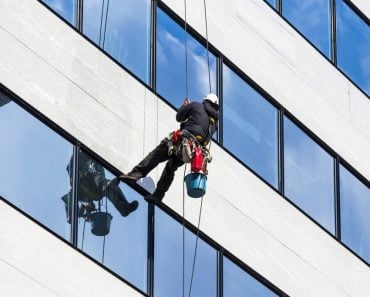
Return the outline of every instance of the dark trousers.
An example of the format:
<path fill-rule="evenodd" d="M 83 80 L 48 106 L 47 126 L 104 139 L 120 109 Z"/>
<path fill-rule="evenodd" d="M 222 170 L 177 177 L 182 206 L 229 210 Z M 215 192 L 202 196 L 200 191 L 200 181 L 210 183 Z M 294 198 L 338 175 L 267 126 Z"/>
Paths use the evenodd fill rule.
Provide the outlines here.
<path fill-rule="evenodd" d="M 85 176 L 87 178 L 80 178 L 79 182 L 78 195 L 78 199 L 85 202 L 100 201 L 103 197 L 107 197 L 108 199 L 121 214 L 122 215 L 126 215 L 129 204 L 126 198 L 122 191 L 118 185 L 118 180 L 108 180 L 103 176 L 99 174 L 93 174 Z"/>
<path fill-rule="evenodd" d="M 176 155 L 169 155 L 169 148 L 168 139 L 166 138 L 161 141 L 161 143 L 151 152 L 136 166 L 133 169 L 129 174 L 138 178 L 146 177 L 145 176 L 160 163 L 168 160 L 160 178 L 157 184 L 156 190 L 154 191 L 153 196 L 161 200 L 169 188 L 174 178 L 174 174 L 178 167 L 184 164 L 181 158 Z"/>

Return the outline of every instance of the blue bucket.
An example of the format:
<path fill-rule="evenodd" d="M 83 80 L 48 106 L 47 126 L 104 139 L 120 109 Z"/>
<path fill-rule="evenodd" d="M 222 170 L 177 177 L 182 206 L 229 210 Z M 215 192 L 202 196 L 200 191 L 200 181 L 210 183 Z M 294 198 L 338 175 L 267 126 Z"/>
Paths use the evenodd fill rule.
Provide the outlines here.
<path fill-rule="evenodd" d="M 191 173 L 186 176 L 185 175 L 185 180 L 187 188 L 187 192 L 190 197 L 195 198 L 199 198 L 203 196 L 205 194 L 206 190 L 206 183 L 207 179 L 206 175 L 205 175 L 201 173 Z"/>
<path fill-rule="evenodd" d="M 104 236 L 108 234 L 110 230 L 111 221 L 113 217 L 112 216 L 112 215 L 106 212 L 95 212 L 90 214 L 89 218 L 91 221 L 91 231 L 94 235 L 99 236 Z"/>

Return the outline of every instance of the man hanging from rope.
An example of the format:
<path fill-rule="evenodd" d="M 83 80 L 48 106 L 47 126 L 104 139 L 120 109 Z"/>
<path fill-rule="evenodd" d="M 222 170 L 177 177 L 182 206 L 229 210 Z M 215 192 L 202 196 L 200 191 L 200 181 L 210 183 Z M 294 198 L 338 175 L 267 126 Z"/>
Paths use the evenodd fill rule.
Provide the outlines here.
<path fill-rule="evenodd" d="M 169 188 L 174 178 L 174 174 L 178 167 L 184 164 L 181 150 L 177 147 L 179 143 L 184 137 L 191 136 L 202 146 L 206 146 L 210 141 L 217 128 L 219 106 L 216 94 L 208 94 L 203 99 L 203 103 L 195 102 L 190 103 L 190 100 L 186 98 L 177 113 L 176 120 L 181 123 L 180 129 L 170 134 L 170 136 L 163 139 L 159 145 L 151 152 L 137 165 L 127 174 L 121 175 L 119 178 L 124 181 L 133 182 L 138 180 L 144 177 L 161 162 L 167 161 L 166 165 L 158 182 L 154 193 L 145 197 L 145 200 L 149 202 L 160 202 Z"/>

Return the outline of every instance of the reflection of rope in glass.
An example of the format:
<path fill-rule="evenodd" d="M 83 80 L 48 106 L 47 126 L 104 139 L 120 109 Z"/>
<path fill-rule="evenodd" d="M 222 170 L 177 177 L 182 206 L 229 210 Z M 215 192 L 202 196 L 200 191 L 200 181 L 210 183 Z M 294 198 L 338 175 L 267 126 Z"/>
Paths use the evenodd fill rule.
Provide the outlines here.
<path fill-rule="evenodd" d="M 186 0 L 184 0 L 184 17 L 185 23 L 184 23 L 185 41 L 185 82 L 186 98 L 188 98 L 188 67 L 187 50 L 187 11 Z"/>
<path fill-rule="evenodd" d="M 84 219 L 83 231 L 82 238 L 82 242 L 81 249 L 83 252 L 84 245 L 84 241 L 85 231 L 86 219 Z"/>
<path fill-rule="evenodd" d="M 182 217 L 183 215 L 182 230 L 182 251 L 183 255 L 182 259 L 183 261 L 182 266 L 183 264 L 182 277 L 182 284 L 183 288 L 182 289 L 183 293 L 183 297 L 184 297 L 184 292 L 185 287 L 184 283 L 185 273 L 185 253 L 184 249 L 185 243 L 185 187 L 185 182 L 183 182 L 183 196 L 182 198 L 183 206 Z M 183 177 L 183 181 L 184 181 L 186 172 L 186 169 L 187 163 L 185 163 L 184 173 Z"/>
<path fill-rule="evenodd" d="M 101 15 L 100 25 L 99 36 L 99 46 L 101 46 L 102 29 L 103 25 L 104 12 L 105 0 L 103 0 L 102 4 Z M 108 11 L 110 2 L 111 1 L 107 0 L 107 3 L 105 15 L 105 22 L 104 27 L 103 40 L 102 49 L 104 49 L 105 45 L 106 29 L 107 25 L 107 21 Z"/>
<path fill-rule="evenodd" d="M 104 235 L 103 243 L 102 258 L 102 264 L 104 264 L 105 248 L 106 235 Z M 107 197 L 105 197 L 106 201 L 106 206 L 105 204 L 106 209 L 106 213 L 108 213 L 108 208 L 107 199 L 108 201 Z M 117 199 L 117 191 L 115 191 L 115 199 Z"/>
<path fill-rule="evenodd" d="M 102 4 L 101 15 L 100 25 L 99 38 L 99 47 L 101 44 L 101 32 L 102 28 L 103 16 L 105 1 L 106 0 L 103 0 Z"/>
<path fill-rule="evenodd" d="M 208 33 L 208 24 L 207 19 L 206 4 L 206 0 L 204 0 L 204 13 L 205 19 L 206 37 L 206 43 L 207 55 L 208 69 L 209 87 L 209 93 L 212 93 L 211 77 L 210 74 L 210 65 L 209 50 Z"/>
<path fill-rule="evenodd" d="M 105 46 L 105 44 L 106 31 L 107 23 L 107 18 L 108 14 L 109 2 L 111 1 L 107 0 L 107 5 L 105 19 L 105 24 L 103 38 L 103 50 Z"/>

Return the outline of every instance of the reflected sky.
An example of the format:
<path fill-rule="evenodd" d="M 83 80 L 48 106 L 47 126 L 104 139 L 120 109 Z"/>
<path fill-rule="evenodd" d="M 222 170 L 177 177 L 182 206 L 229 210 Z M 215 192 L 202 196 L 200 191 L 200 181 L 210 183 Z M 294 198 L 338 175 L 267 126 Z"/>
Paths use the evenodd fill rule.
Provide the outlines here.
<path fill-rule="evenodd" d="M 76 14 L 77 0 L 41 0 L 57 13 L 70 23 L 75 26 L 76 24 Z"/>
<path fill-rule="evenodd" d="M 340 166 L 340 196 L 341 218 L 341 240 L 369 263 L 370 263 L 370 232 L 369 234 L 370 218 L 369 214 L 370 206 L 370 189 L 368 188 L 346 169 L 342 166 Z"/>
<path fill-rule="evenodd" d="M 185 68 L 185 36 L 184 29 L 177 24 L 160 9 L 157 9 L 157 91 L 165 98 L 176 107 L 180 107 L 186 95 L 186 88 L 185 79 L 186 75 Z M 193 101 L 200 101 L 205 95 L 209 93 L 209 78 L 208 73 L 207 50 L 201 44 L 188 34 L 187 40 L 188 70 L 189 98 Z M 211 83 L 213 92 L 216 93 L 216 59 L 210 52 Z"/>
<path fill-rule="evenodd" d="M 334 159 L 323 149 L 286 117 L 284 117 L 284 155 L 285 195 L 329 231 L 334 234 L 335 233 L 334 208 Z"/>
<path fill-rule="evenodd" d="M 276 0 L 265 0 L 265 2 L 267 2 L 272 6 L 275 8 L 276 8 Z"/>
<path fill-rule="evenodd" d="M 223 89 L 223 145 L 242 161 L 248 165 L 267 181 L 276 188 L 278 187 L 277 128 L 277 118 L 278 114 L 277 109 L 225 65 L 223 67 L 223 78 L 224 82 Z"/>
<path fill-rule="evenodd" d="M 223 257 L 223 296 L 226 297 L 279 297 L 277 295 L 238 266 L 228 259 L 229 258 Z"/>
<path fill-rule="evenodd" d="M 337 13 L 336 17 L 337 21 L 337 59 L 338 67 L 344 71 L 352 80 L 370 96 L 370 26 L 365 23 L 356 13 L 345 4 L 343 0 L 338 0 L 336 4 L 337 9 Z"/>
<path fill-rule="evenodd" d="M 330 59 L 330 32 L 331 28 L 330 23 L 330 0 L 283 0 L 282 5 L 283 11 L 282 9 L 283 16 L 289 20 L 293 25 L 325 55 Z"/>
<path fill-rule="evenodd" d="M 139 288 L 146 293 L 147 286 L 147 204 L 139 194 L 122 182 L 119 186 L 125 195 L 128 201 L 138 200 L 139 204 L 138 209 L 130 214 L 126 218 L 121 215 L 109 200 L 104 197 L 101 201 L 101 211 L 106 212 L 106 204 L 107 206 L 107 212 L 111 214 L 113 218 L 112 220 L 109 234 L 105 236 L 105 242 L 103 236 L 96 236 L 91 231 L 92 223 L 80 217 L 78 223 L 78 248 L 82 250 Z M 116 177 L 105 169 L 105 177 L 110 180 Z M 95 205 L 98 206 L 98 202 L 94 201 Z"/>
<path fill-rule="evenodd" d="M 38 120 L 33 117 L 13 102 L 0 106 L 0 181 L 0 195 L 7 199 L 18 207 L 69 241 L 70 228 L 66 221 L 64 205 L 61 198 L 69 189 L 70 185 L 69 178 L 65 170 L 72 152 L 72 145 Z"/>
<path fill-rule="evenodd" d="M 168 215 L 156 207 L 155 212 L 155 261 L 154 266 L 155 272 L 154 297 L 167 297 L 182 296 L 182 241 L 182 224 L 178 223 Z M 200 239 L 199 238 L 191 295 L 193 297 L 217 297 L 217 251 Z M 185 237 L 185 296 L 189 296 L 189 290 L 194 251 L 195 251 L 195 240 L 196 236 L 192 233 L 186 230 Z"/>
<path fill-rule="evenodd" d="M 150 0 L 137 0 L 133 1 L 127 0 L 112 0 L 108 1 L 98 0 L 84 0 L 83 33 L 102 48 L 146 83 L 149 81 L 149 55 L 150 13 Z"/>

